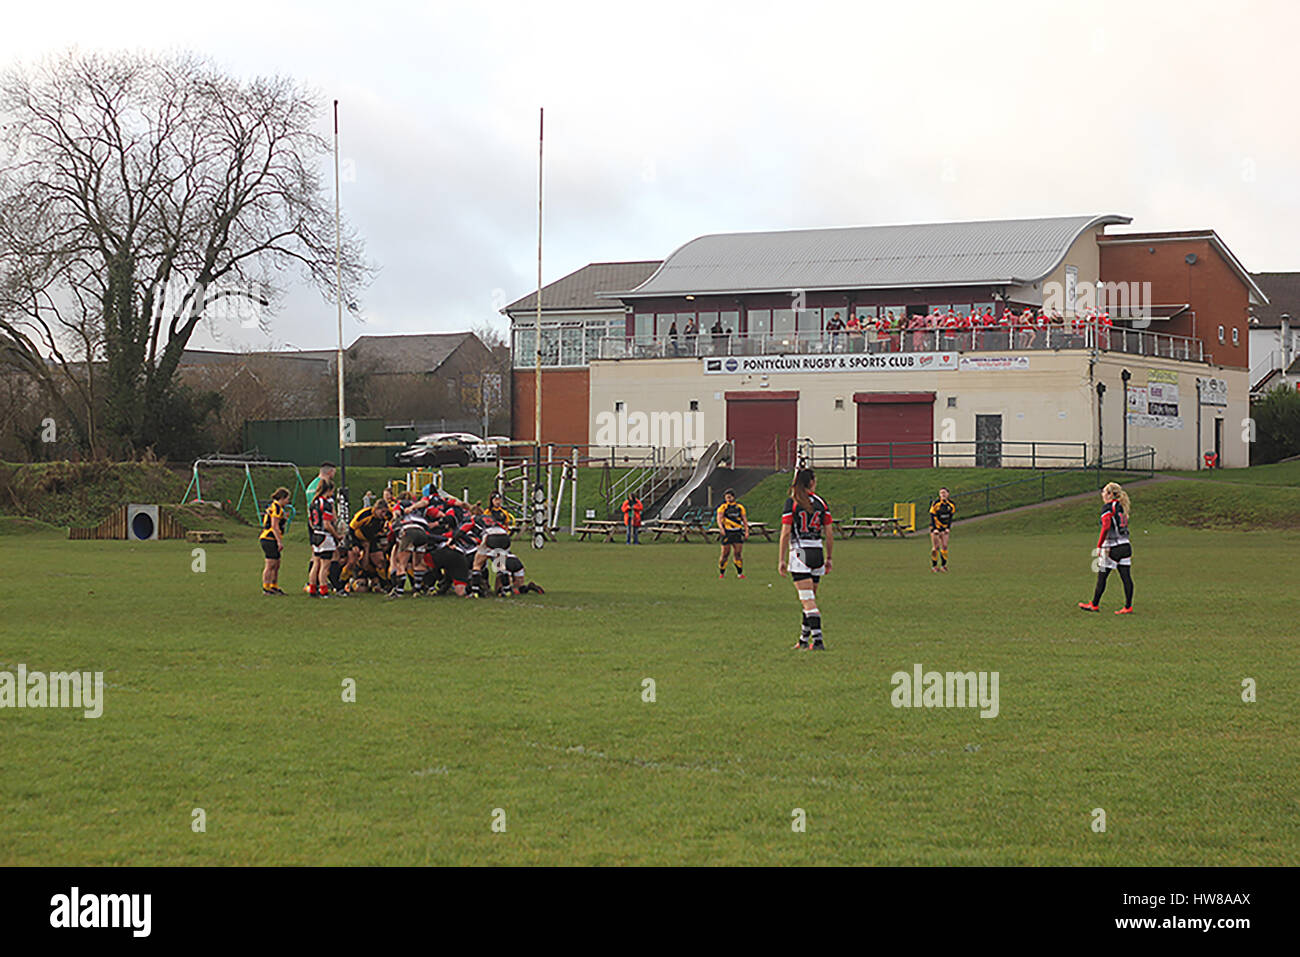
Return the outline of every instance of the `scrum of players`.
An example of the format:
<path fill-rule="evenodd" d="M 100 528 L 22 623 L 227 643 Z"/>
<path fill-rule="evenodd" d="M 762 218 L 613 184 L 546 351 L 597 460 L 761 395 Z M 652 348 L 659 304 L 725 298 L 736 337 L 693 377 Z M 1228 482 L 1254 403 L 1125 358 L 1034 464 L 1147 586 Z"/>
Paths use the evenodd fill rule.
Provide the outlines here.
<path fill-rule="evenodd" d="M 358 511 L 349 521 L 340 517 L 335 504 L 337 491 L 329 479 L 317 483 L 307 511 L 312 560 L 306 592 L 309 597 L 338 597 L 363 592 L 386 593 L 391 598 L 432 594 L 478 597 L 544 593 L 543 587 L 527 579 L 522 560 L 510 549 L 516 522 L 496 491 L 486 506 L 462 501 L 428 485 L 419 496 L 385 490 L 381 500 Z M 268 566 L 263 575 L 264 594 L 283 594 L 277 583 L 280 550 L 283 544 L 283 506 L 274 495 L 263 517 L 262 542 Z"/>

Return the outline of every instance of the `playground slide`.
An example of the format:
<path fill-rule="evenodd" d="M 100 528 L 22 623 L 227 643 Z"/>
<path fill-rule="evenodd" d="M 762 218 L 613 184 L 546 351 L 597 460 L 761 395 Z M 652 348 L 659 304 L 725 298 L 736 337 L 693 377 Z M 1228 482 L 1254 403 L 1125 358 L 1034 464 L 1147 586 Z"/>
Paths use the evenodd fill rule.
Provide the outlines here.
<path fill-rule="evenodd" d="M 672 519 L 686 502 L 690 495 L 706 482 L 718 465 L 727 449 L 727 444 L 714 441 L 699 458 L 694 471 L 687 481 L 673 493 L 656 517 L 660 519 Z"/>

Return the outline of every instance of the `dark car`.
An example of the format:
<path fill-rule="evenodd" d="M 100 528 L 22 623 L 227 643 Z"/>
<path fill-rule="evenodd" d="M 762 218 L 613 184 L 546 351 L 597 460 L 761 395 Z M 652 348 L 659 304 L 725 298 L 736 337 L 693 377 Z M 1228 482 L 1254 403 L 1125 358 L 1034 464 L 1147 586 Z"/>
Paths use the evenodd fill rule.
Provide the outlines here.
<path fill-rule="evenodd" d="M 473 458 L 472 450 L 469 444 L 454 437 L 438 435 L 421 436 L 417 443 L 398 453 L 395 457 L 397 463 L 401 465 L 409 465 L 421 468 L 433 468 L 450 465 L 465 467 L 469 465 Z"/>

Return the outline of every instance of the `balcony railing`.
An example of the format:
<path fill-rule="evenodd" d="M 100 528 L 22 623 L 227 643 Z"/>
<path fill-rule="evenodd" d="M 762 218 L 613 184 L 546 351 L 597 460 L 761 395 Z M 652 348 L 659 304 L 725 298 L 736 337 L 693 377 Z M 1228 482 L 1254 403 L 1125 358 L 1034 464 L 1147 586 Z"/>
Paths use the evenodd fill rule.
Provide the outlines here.
<path fill-rule="evenodd" d="M 1201 339 L 1122 327 L 1074 329 L 1056 326 L 1013 326 L 968 330 L 905 330 L 889 333 L 812 332 L 703 334 L 672 339 L 612 336 L 599 340 L 599 359 L 610 359 L 847 353 L 948 352 L 966 353 L 1020 351 L 1093 350 L 1199 362 L 1205 361 Z"/>

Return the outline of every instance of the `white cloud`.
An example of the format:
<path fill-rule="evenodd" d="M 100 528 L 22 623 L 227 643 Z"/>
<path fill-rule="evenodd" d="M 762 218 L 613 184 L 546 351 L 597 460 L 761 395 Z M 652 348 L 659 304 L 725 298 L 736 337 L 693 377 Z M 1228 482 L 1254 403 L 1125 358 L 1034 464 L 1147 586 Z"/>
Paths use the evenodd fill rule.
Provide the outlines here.
<path fill-rule="evenodd" d="M 135 2 L 130 16 L 98 3 L 58 3 L 7 12 L 0 61 L 26 58 L 69 46 L 196 50 L 239 74 L 285 72 L 342 101 L 343 154 L 357 174 L 344 188 L 344 209 L 382 270 L 362 300 L 370 331 L 451 329 L 495 319 L 493 295 L 523 296 L 535 281 L 537 106 L 547 107 L 546 280 L 595 260 L 661 257 L 697 234 L 738 229 L 1101 212 L 1132 214 L 1135 228 L 1214 227 L 1252 270 L 1300 268 L 1299 128 L 1292 120 L 1296 87 L 1291 41 L 1300 31 L 1300 13 L 1292 5 L 1104 2 L 1064 6 L 1022 2 L 911 5 L 667 2 L 633 7 L 599 3 L 255 3 L 232 0 L 219 17 L 161 2 Z M 293 290 L 275 324 L 274 340 L 309 347 L 334 343 L 334 309 L 311 291 Z"/>

